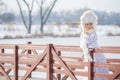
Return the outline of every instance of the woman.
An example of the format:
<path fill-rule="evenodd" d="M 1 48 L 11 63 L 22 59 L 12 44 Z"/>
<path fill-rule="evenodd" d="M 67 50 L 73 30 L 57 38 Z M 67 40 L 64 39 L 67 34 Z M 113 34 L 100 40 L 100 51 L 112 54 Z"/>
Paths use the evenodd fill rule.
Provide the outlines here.
<path fill-rule="evenodd" d="M 97 19 L 98 19 L 94 12 L 89 10 L 85 12 L 84 12 L 82 16 L 80 17 L 81 23 L 82 32 L 80 38 L 80 47 L 83 51 L 84 55 L 84 61 L 86 62 L 88 61 L 101 62 L 105 63 L 106 61 L 105 56 L 102 54 L 93 54 L 93 57 L 91 53 L 90 55 L 91 51 L 93 53 L 100 48 L 99 47 L 99 46 L 97 42 L 97 38 L 96 29 L 95 27 L 97 23 Z M 101 68 L 95 67 L 94 70 L 94 72 L 107 73 L 108 73 L 108 70 L 105 68 Z M 104 78 L 94 78 L 94 80 L 107 80 Z M 83 80 L 88 80 L 88 79 L 87 77 L 83 77 Z M 86 70 L 89 68 L 85 67 L 85 71 Z"/>

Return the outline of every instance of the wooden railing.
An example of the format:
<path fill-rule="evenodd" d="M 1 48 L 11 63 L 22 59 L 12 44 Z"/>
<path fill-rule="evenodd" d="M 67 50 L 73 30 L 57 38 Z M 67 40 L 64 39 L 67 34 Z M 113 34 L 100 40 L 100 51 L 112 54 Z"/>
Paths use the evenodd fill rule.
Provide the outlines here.
<path fill-rule="evenodd" d="M 108 58 L 107 59 L 107 63 L 89 62 L 83 62 L 83 60 L 82 56 L 64 56 L 65 52 L 68 52 L 68 54 L 75 54 L 72 52 L 77 52 L 78 54 L 82 54 L 79 52 L 82 52 L 79 46 L 70 46 L 56 45 L 50 44 L 46 45 L 30 44 L 0 44 L 0 51 L 1 49 L 0 58 L 0 71 L 4 77 L 8 80 L 18 80 L 19 74 L 17 73 L 21 70 L 22 70 L 26 71 L 20 80 L 25 80 L 29 77 L 32 77 L 30 76 L 33 71 L 36 72 L 42 72 L 46 73 L 46 80 L 66 80 L 69 78 L 72 80 L 78 80 L 77 76 L 81 76 L 88 77 L 88 80 L 93 80 L 94 77 L 106 78 L 108 80 L 112 80 L 116 79 L 120 80 L 120 47 L 100 47 L 102 48 L 101 50 L 103 51 L 97 51 L 106 54 L 118 54 L 119 58 L 118 59 Z M 96 67 L 107 68 L 109 71 L 109 73 L 99 73 L 93 72 L 93 68 Z M 88 71 L 84 71 L 84 67 L 87 66 L 88 66 Z M 10 73 L 12 70 L 14 74 L 10 75 Z M 12 76 L 13 78 L 10 77 Z"/>

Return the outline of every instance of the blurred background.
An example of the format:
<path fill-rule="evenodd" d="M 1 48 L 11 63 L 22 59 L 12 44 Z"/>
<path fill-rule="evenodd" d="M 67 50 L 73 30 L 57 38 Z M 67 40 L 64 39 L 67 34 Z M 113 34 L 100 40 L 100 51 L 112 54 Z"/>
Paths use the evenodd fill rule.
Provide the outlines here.
<path fill-rule="evenodd" d="M 80 22 L 80 17 L 84 11 L 89 10 L 93 10 L 96 14 L 98 17 L 97 33 L 99 37 L 99 40 L 100 44 L 109 45 L 109 44 L 114 45 L 120 45 L 120 41 L 119 43 L 120 37 L 120 0 L 9 0 L 11 1 L 5 0 L 0 0 L 0 43 L 6 43 L 5 39 L 6 41 L 7 39 L 9 44 L 10 40 L 11 40 L 12 44 L 14 39 L 17 42 L 23 41 L 24 42 L 31 41 L 41 43 L 52 43 L 56 42 L 56 44 L 63 43 L 63 44 L 78 45 L 79 43 L 79 37 L 81 33 Z M 68 41 L 67 44 L 65 41 Z M 72 42 L 75 41 L 75 43 Z M 37 39 L 36 41 L 34 40 Z M 55 39 L 56 41 L 53 40 Z M 111 40 L 112 40 L 114 41 L 110 41 Z M 110 42 L 108 43 L 109 40 Z"/>

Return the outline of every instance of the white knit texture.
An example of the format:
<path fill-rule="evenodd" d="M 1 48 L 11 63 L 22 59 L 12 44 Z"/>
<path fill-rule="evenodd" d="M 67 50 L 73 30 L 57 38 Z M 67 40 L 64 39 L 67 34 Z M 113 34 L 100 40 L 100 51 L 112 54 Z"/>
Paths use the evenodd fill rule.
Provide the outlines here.
<path fill-rule="evenodd" d="M 87 11 L 86 10 L 80 18 L 80 23 L 83 30 L 83 27 L 85 27 L 85 24 L 91 22 L 93 23 L 93 27 L 95 27 L 97 23 L 98 18 L 94 12 L 90 10 Z"/>

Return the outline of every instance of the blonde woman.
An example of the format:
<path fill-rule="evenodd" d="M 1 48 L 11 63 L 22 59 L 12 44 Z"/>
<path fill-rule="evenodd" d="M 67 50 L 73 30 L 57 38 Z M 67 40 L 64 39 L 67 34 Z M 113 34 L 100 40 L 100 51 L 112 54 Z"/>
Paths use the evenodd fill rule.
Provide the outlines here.
<path fill-rule="evenodd" d="M 97 23 L 97 19 L 98 19 L 94 12 L 89 10 L 85 12 L 84 12 L 82 16 L 80 18 L 81 22 L 81 26 L 82 32 L 80 38 L 80 47 L 82 50 L 84 54 L 84 61 L 86 62 L 88 61 L 101 62 L 105 63 L 106 61 L 106 59 L 104 55 L 100 53 L 101 54 L 93 54 L 95 55 L 91 56 L 90 52 L 95 52 L 98 48 L 99 50 L 99 44 L 98 46 L 97 40 L 96 27 L 95 27 Z M 105 68 L 101 68 L 95 67 L 94 70 L 94 72 L 107 73 L 108 73 L 108 70 Z M 102 78 L 94 78 L 94 80 L 106 80 L 108 79 Z M 83 77 L 83 80 L 88 80 L 88 79 L 87 77 Z M 85 67 L 85 71 L 86 70 L 89 68 Z"/>

